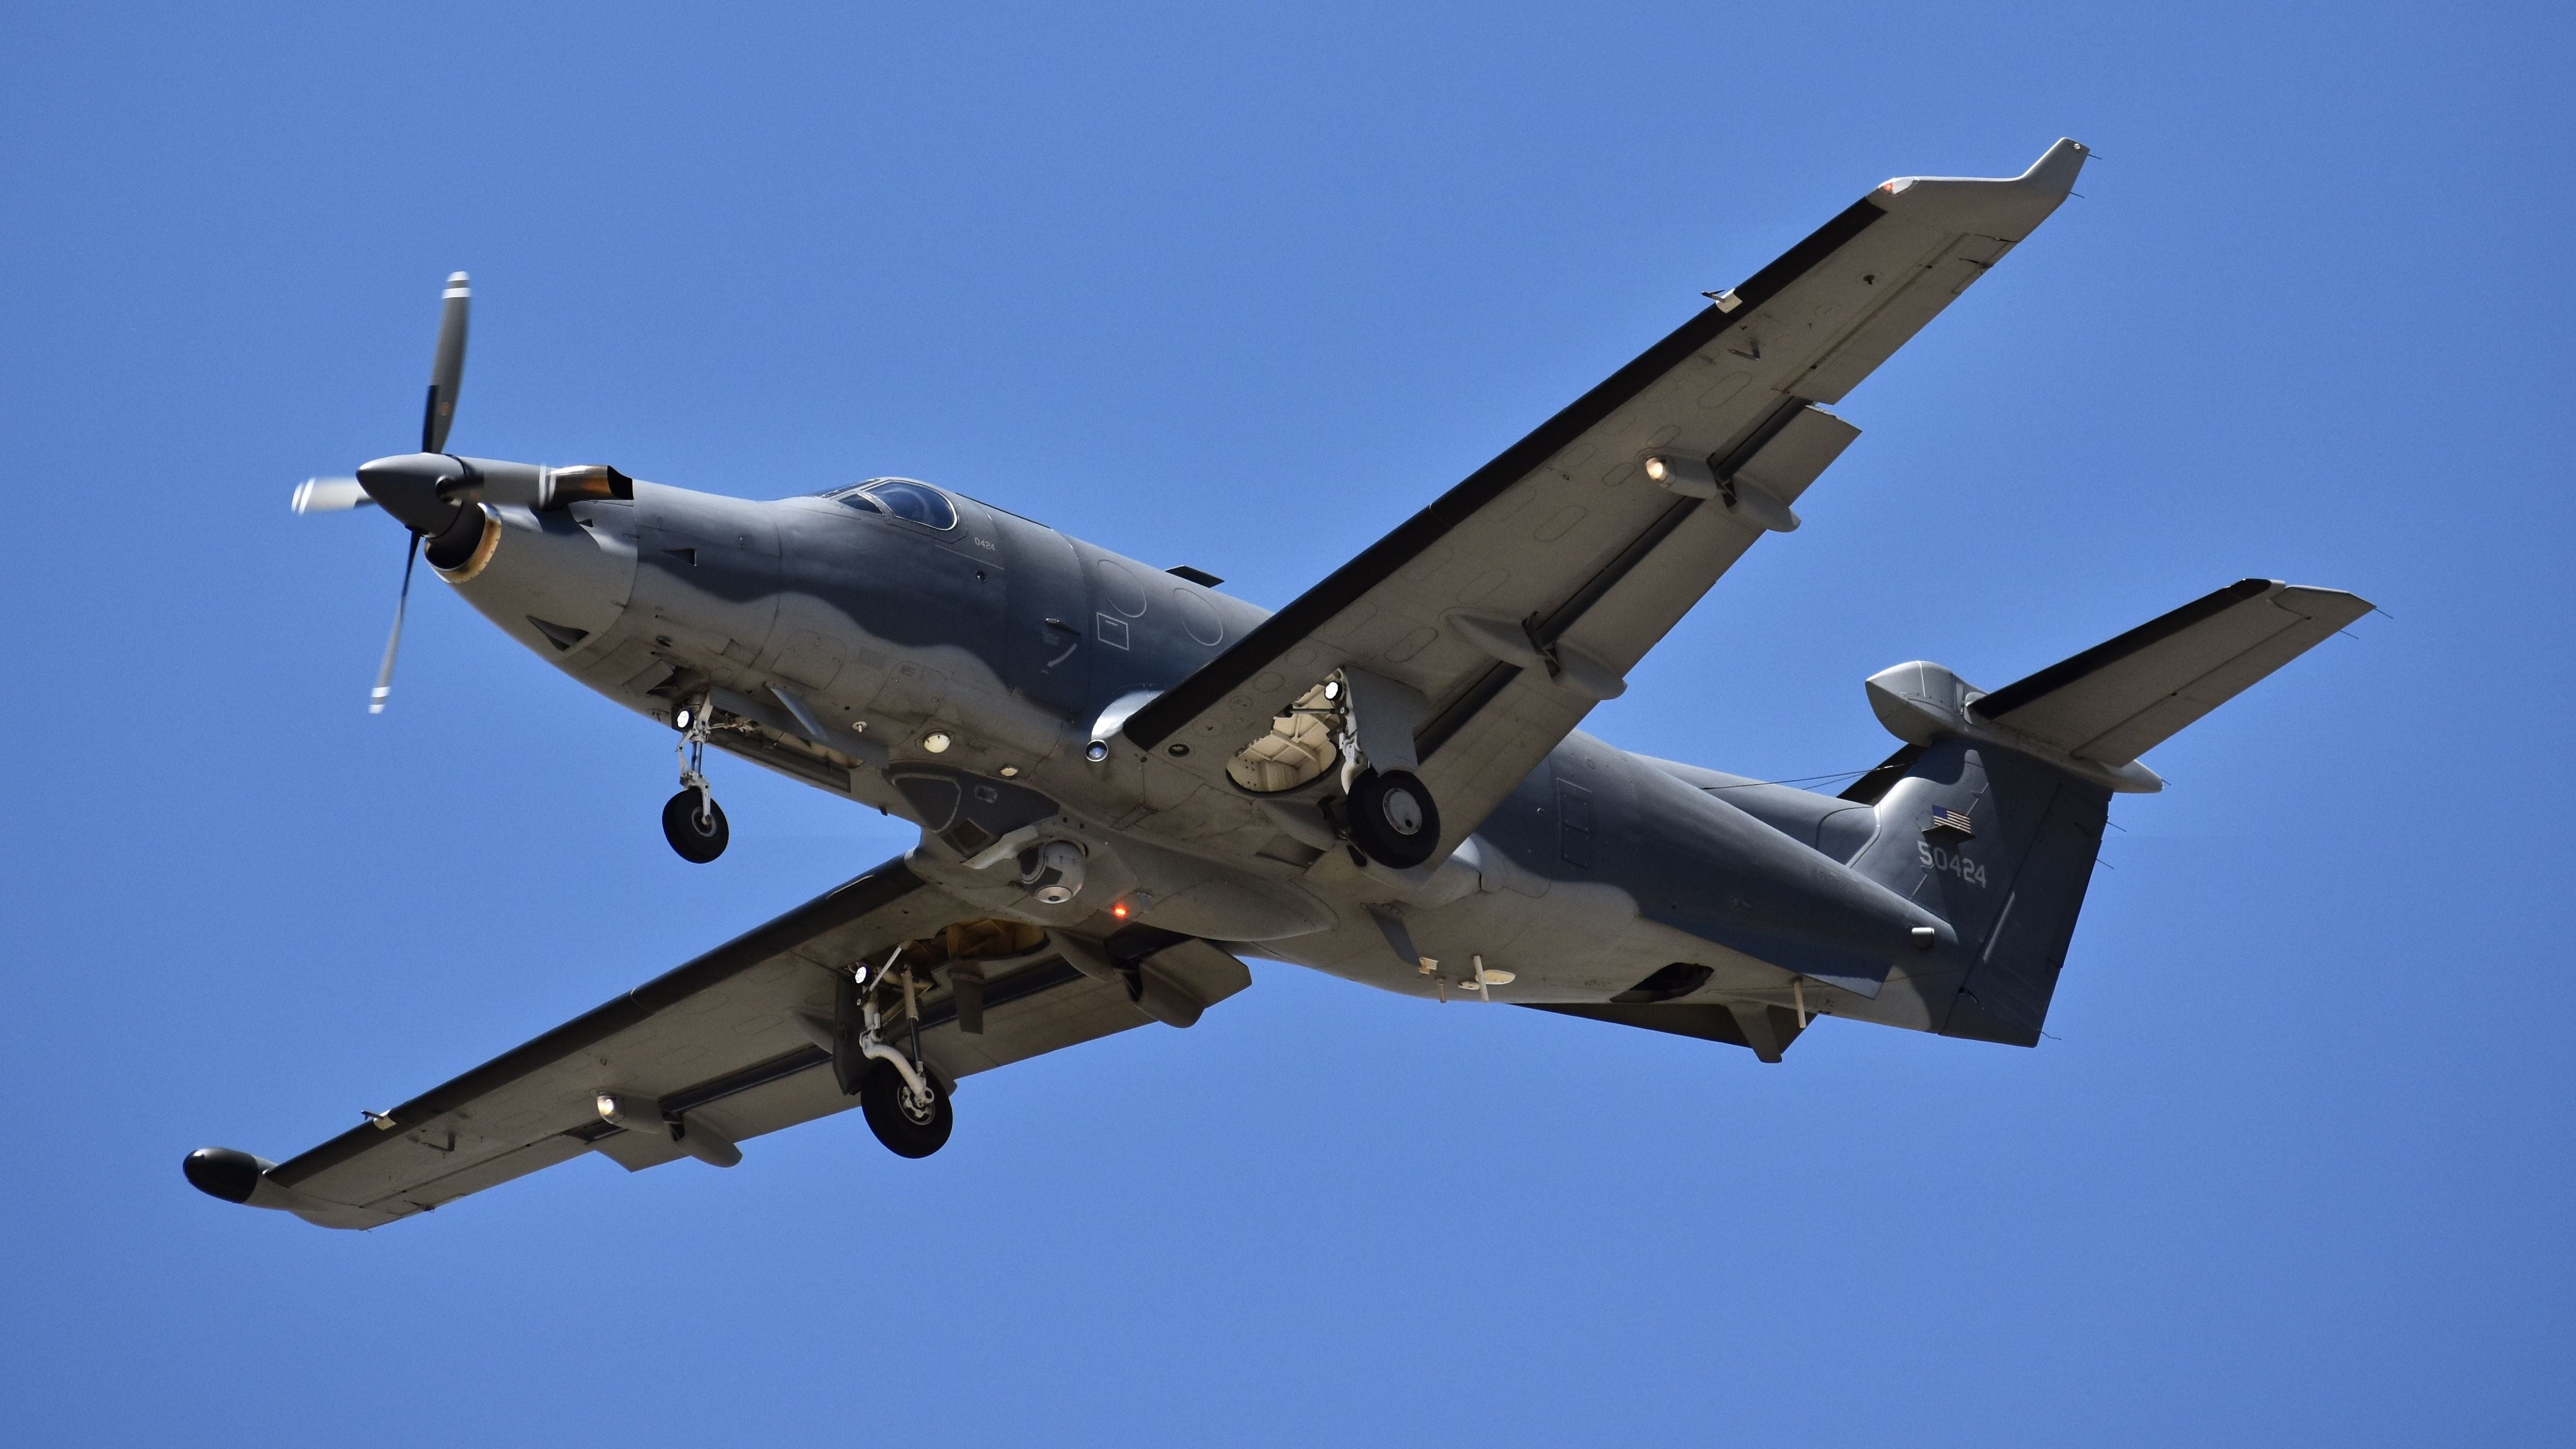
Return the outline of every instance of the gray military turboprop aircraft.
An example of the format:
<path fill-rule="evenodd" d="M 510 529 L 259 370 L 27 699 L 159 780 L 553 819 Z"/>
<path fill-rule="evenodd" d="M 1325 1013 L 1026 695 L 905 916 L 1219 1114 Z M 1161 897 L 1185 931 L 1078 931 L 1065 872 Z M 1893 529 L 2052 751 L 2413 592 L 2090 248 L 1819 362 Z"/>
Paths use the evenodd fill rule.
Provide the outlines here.
<path fill-rule="evenodd" d="M 2352 594 L 2248 579 L 1992 693 L 1920 661 L 1869 678 L 1867 700 L 1902 748 L 1833 797 L 1624 752 L 1575 728 L 1754 541 L 1799 526 L 1793 505 L 1858 432 L 1827 409 L 2058 208 L 2088 152 L 2062 139 L 2017 179 L 1895 179 L 1873 190 L 1283 609 L 1267 615 L 1192 568 L 1158 570 L 930 484 L 893 478 L 762 504 L 634 480 L 608 466 L 548 467 L 445 453 L 465 349 L 467 279 L 450 278 L 420 448 L 299 489 L 298 512 L 375 504 L 405 525 L 442 580 L 542 660 L 675 731 L 684 766 L 663 827 L 683 857 L 713 860 L 728 836 L 702 764 L 708 745 L 919 824 L 916 849 L 283 1164 L 216 1147 L 189 1154 L 185 1174 L 208 1194 L 337 1227 L 370 1228 L 591 1151 L 634 1171 L 683 1157 L 732 1166 L 744 1140 L 856 1105 L 888 1148 L 918 1158 L 946 1141 L 955 1086 L 969 1075 L 1154 1021 L 1184 1028 L 1251 982 L 1241 955 L 1272 957 L 1414 997 L 1502 1002 L 1742 1046 L 1771 1063 L 1821 1014 L 2022 1047 L 2037 1042 L 2115 794 L 2161 788 L 2139 755 L 2368 610 Z M 389 689 L 400 608 L 374 705 Z"/>

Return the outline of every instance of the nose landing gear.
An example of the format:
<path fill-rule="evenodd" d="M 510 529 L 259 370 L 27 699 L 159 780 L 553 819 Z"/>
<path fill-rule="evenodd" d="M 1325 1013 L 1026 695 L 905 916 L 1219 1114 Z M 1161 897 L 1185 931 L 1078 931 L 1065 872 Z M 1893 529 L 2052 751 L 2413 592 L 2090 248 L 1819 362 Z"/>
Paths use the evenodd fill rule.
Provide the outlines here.
<path fill-rule="evenodd" d="M 723 811 L 706 792 L 703 776 L 684 781 L 683 788 L 668 801 L 662 811 L 662 825 L 670 845 L 682 858 L 693 863 L 710 863 L 721 855 L 729 842 L 729 827 Z"/>
<path fill-rule="evenodd" d="M 703 699 L 681 708 L 675 719 L 683 734 L 676 751 L 681 757 L 680 790 L 662 807 L 662 825 L 669 844 L 684 860 L 702 864 L 718 859 L 729 842 L 729 827 L 721 807 L 713 800 L 710 785 L 702 769 L 704 747 L 711 719 Z"/>

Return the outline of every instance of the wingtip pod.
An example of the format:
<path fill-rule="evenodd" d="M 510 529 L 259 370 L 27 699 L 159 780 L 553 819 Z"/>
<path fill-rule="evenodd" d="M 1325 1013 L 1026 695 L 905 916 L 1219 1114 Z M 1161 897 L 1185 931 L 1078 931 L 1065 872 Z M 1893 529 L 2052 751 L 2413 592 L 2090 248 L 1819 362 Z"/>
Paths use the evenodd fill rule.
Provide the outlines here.
<path fill-rule="evenodd" d="M 244 1152 L 226 1148 L 208 1147 L 189 1152 L 183 1163 L 183 1171 L 188 1181 L 202 1192 L 228 1202 L 248 1205 L 265 1179 L 264 1175 L 274 1164 Z"/>
<path fill-rule="evenodd" d="M 183 1172 L 190 1184 L 219 1200 L 247 1206 L 291 1212 L 319 1226 L 362 1230 L 395 1220 L 396 1215 L 316 1199 L 283 1186 L 268 1176 L 277 1164 L 248 1153 L 229 1148 L 207 1147 L 190 1152 L 183 1161 Z"/>
<path fill-rule="evenodd" d="M 2017 241 L 2047 218 L 2068 195 L 2090 152 L 2084 144 L 2062 137 L 2018 178 L 1903 177 L 1883 183 L 1872 196 L 1881 210 L 1953 231 L 1978 232 Z"/>

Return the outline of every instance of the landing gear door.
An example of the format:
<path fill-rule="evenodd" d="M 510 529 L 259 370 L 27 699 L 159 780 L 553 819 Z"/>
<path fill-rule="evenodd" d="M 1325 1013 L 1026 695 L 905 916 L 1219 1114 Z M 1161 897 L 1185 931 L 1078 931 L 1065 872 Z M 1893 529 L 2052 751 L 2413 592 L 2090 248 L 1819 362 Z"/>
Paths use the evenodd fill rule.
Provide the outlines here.
<path fill-rule="evenodd" d="M 1357 748 L 1345 750 L 1345 788 L 1360 770 L 1412 772 L 1419 768 L 1414 736 L 1429 713 L 1429 705 L 1420 692 L 1411 687 L 1359 669 L 1346 667 L 1341 673 L 1349 695 L 1348 710 L 1350 742 Z"/>

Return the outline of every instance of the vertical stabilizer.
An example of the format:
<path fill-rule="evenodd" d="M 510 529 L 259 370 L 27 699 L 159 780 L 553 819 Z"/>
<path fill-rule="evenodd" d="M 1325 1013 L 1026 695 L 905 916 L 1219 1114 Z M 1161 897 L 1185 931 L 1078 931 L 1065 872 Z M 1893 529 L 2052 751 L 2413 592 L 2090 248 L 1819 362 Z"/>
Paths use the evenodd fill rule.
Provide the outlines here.
<path fill-rule="evenodd" d="M 1949 1035 L 2035 1046 L 2084 900 L 2114 792 L 2154 791 L 2164 783 L 2136 757 L 2369 611 L 2372 605 L 2348 593 L 2256 579 L 2233 584 L 1991 694 L 1978 690 L 1941 665 L 1918 661 L 1879 672 L 1866 683 L 1872 710 L 1907 746 L 1843 794 L 1875 809 L 1877 832 L 1851 863 L 1855 871 L 1948 920 L 1961 943 L 1949 1001 L 1931 1000 L 1933 1029 Z"/>
<path fill-rule="evenodd" d="M 2107 817 L 2109 789 L 2027 756 L 1964 739 L 1947 739 L 1924 749 L 1877 801 L 1878 833 L 1853 862 L 1854 870 L 1951 922 L 1965 963 L 1949 1006 L 1934 1005 L 1934 1029 L 1944 1034 L 2030 1046 L 2037 1042 L 2085 895 Z"/>

